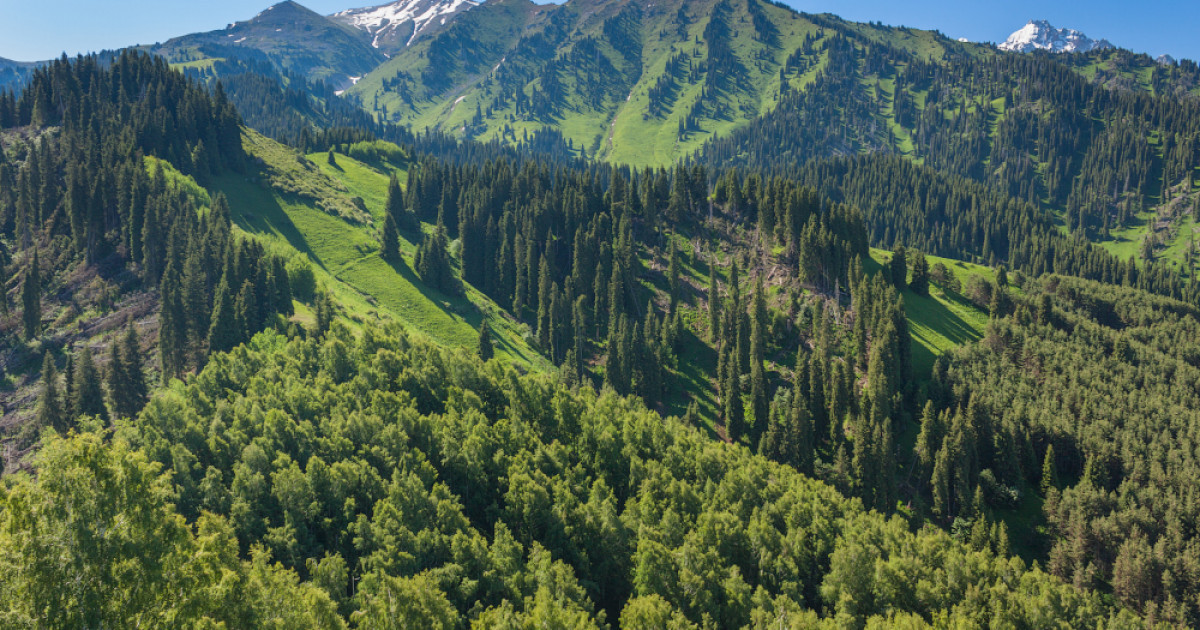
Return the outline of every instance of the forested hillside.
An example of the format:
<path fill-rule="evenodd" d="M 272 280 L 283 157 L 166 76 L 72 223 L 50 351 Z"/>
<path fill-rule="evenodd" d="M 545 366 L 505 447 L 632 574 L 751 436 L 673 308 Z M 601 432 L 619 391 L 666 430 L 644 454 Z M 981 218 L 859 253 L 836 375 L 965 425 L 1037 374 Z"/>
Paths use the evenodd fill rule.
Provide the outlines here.
<path fill-rule="evenodd" d="M 5 491 L 0 523 L 5 620 L 13 624 L 33 624 L 49 609 L 65 625 L 121 625 L 135 619 L 299 627 L 594 627 L 659 628 L 947 623 L 1137 627 L 1136 618 L 1005 555 L 1001 541 L 971 548 L 930 527 L 914 534 L 903 520 L 868 512 L 825 485 L 661 417 L 618 395 L 575 388 L 425 344 L 394 331 L 369 327 L 357 338 L 339 324 L 323 335 L 292 338 L 266 332 L 228 355 L 216 355 L 196 379 L 161 392 L 137 419 L 108 431 L 82 418 L 78 437 L 49 438 L 35 477 L 21 476 Z"/>
<path fill-rule="evenodd" d="M 1180 627 L 1200 623 L 1200 611 L 1196 605 L 1198 559 L 1191 528 L 1199 513 L 1192 492 L 1197 472 L 1193 431 L 1197 416 L 1200 375 L 1197 310 L 1193 306 L 1099 283 L 1049 276 L 1023 285 L 1024 298 L 1013 299 L 989 325 L 982 343 L 953 352 L 938 363 L 916 448 L 915 477 L 944 521 L 972 512 L 980 491 L 986 504 L 1011 508 L 1031 494 L 1042 499 L 1047 536 L 1031 542 L 1039 553 L 1048 552 L 1047 571 L 1079 586 L 1108 590 L 1133 609 Z"/>
<path fill-rule="evenodd" d="M 759 0 L 678 2 L 488 0 L 383 54 L 367 33 L 286 2 L 222 31 L 178 38 L 160 46 L 27 66 L 0 98 L 0 368 L 0 619 L 5 627 L 893 627 L 1193 627 L 1200 623 L 1192 428 L 1200 366 L 1195 174 L 1200 123 L 1196 67 L 1112 49 L 1069 57 L 1004 53 L 930 32 L 809 15 Z"/>
<path fill-rule="evenodd" d="M 108 376 L 113 414 L 132 416 L 144 402 L 146 341 L 161 339 L 161 371 L 171 377 L 202 365 L 210 350 L 226 350 L 261 329 L 279 313 L 293 312 L 289 278 L 281 259 L 232 234 L 227 202 L 219 196 L 213 199 L 173 165 L 206 182 L 212 173 L 244 167 L 236 112 L 219 91 L 214 95 L 198 89 L 159 60 L 126 52 L 105 69 L 96 58 L 59 61 L 37 71 L 18 99 L 0 96 L 0 265 L 3 269 L 3 335 L 0 339 L 0 373 L 5 379 L 4 414 L 8 431 L 25 430 L 7 462 L 13 464 L 40 427 L 57 426 L 77 414 L 109 415 L 99 379 Z M 66 371 L 66 391 L 43 393 L 57 402 L 41 405 L 34 423 L 28 416 L 40 369 L 44 376 Z M 129 386 L 135 394 L 123 400 L 122 390 Z"/>

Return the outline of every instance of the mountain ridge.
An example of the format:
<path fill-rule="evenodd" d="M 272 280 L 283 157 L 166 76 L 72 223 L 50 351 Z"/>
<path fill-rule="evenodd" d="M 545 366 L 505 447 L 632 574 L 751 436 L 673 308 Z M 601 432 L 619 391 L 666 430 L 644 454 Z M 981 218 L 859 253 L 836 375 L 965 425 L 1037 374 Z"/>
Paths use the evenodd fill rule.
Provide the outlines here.
<path fill-rule="evenodd" d="M 371 46 L 392 53 L 410 45 L 420 36 L 430 34 L 442 26 L 458 12 L 466 11 L 481 4 L 481 0 L 399 0 L 388 4 L 347 10 L 331 14 L 329 18 L 365 32 L 372 37 Z"/>
<path fill-rule="evenodd" d="M 1056 53 L 1072 53 L 1115 48 L 1107 39 L 1093 40 L 1078 30 L 1067 28 L 1056 28 L 1045 20 L 1030 20 L 1026 25 L 1014 32 L 1003 42 L 996 47 L 1001 50 L 1011 52 L 1031 52 L 1037 50 L 1046 50 Z"/>

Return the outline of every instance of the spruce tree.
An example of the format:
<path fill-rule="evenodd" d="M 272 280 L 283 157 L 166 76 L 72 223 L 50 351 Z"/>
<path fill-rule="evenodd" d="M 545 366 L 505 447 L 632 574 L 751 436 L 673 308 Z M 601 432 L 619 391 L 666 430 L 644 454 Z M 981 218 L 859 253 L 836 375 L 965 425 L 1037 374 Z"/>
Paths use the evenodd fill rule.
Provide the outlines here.
<path fill-rule="evenodd" d="M 918 251 L 913 251 L 912 279 L 909 284 L 909 288 L 918 295 L 927 296 L 929 288 L 929 269 L 927 260 L 924 254 Z"/>
<path fill-rule="evenodd" d="M 284 259 L 280 256 L 273 256 L 271 260 L 272 268 L 272 278 L 274 279 L 275 311 L 287 317 L 294 315 L 293 294 Z"/>
<path fill-rule="evenodd" d="M 129 410 L 132 404 L 128 399 L 129 387 L 129 379 L 120 345 L 114 341 L 109 347 L 109 356 L 107 382 L 111 409 L 116 417 L 129 417 L 133 414 Z"/>
<path fill-rule="evenodd" d="M 64 415 L 69 419 L 73 419 L 78 415 L 75 410 L 74 405 L 73 396 L 75 389 L 74 385 L 75 369 L 75 361 L 73 352 L 67 354 L 65 369 L 63 371 L 64 386 L 62 390 L 62 398 L 64 411 Z"/>
<path fill-rule="evenodd" d="M 315 334 L 318 338 L 324 336 L 330 329 L 335 314 L 333 301 L 330 295 L 327 291 L 321 290 L 314 299 Z"/>
<path fill-rule="evenodd" d="M 906 287 L 907 279 L 907 269 L 906 250 L 902 245 L 898 245 L 895 250 L 889 266 L 889 270 L 891 275 L 891 284 L 898 290 L 902 290 Z"/>
<path fill-rule="evenodd" d="M 1046 449 L 1042 468 L 1041 489 L 1043 496 L 1047 496 L 1051 490 L 1057 488 L 1058 482 L 1057 469 L 1053 444 L 1049 444 Z"/>
<path fill-rule="evenodd" d="M 187 338 L 187 319 L 180 294 L 181 290 L 178 274 L 173 264 L 163 275 L 160 291 L 161 302 L 159 340 L 160 364 L 164 379 L 181 376 L 185 368 L 185 361 Z"/>
<path fill-rule="evenodd" d="M 816 448 L 812 421 L 807 412 L 806 407 L 798 398 L 792 405 L 791 418 L 792 432 L 794 436 L 796 455 L 795 467 L 801 472 L 811 476 L 814 471 L 814 467 Z"/>
<path fill-rule="evenodd" d="M 261 312 L 258 305 L 258 293 L 252 280 L 248 280 L 242 284 L 235 305 L 235 315 L 237 338 L 236 344 L 248 340 L 262 328 Z"/>
<path fill-rule="evenodd" d="M 44 356 L 41 377 L 43 392 L 39 402 L 37 414 L 37 427 L 49 427 L 60 432 L 65 432 L 67 425 L 67 417 L 58 383 L 58 375 L 51 352 L 46 352 Z"/>
<path fill-rule="evenodd" d="M 734 352 L 729 352 L 727 356 L 728 366 L 726 372 L 726 384 L 722 391 L 725 423 L 727 436 L 731 442 L 738 442 L 745 433 L 745 411 L 740 388 L 740 380 L 736 364 L 737 358 Z"/>
<path fill-rule="evenodd" d="M 668 274 L 669 305 L 668 310 L 668 317 L 673 316 L 676 311 L 680 290 L 680 281 L 679 254 L 674 239 L 671 239 Z"/>
<path fill-rule="evenodd" d="M 91 349 L 85 345 L 78 353 L 73 381 L 74 390 L 71 395 L 73 411 L 77 415 L 94 416 L 103 420 L 108 420 L 108 413 L 104 399 L 104 394 L 101 383 L 101 378 L 93 360 Z"/>
<path fill-rule="evenodd" d="M 751 392 L 755 431 L 760 432 L 766 428 L 768 409 L 768 394 L 765 380 L 764 349 L 764 331 L 766 324 L 766 307 L 761 274 L 756 281 L 753 303 L 753 316 L 751 320 L 750 360 L 751 382 Z"/>
<path fill-rule="evenodd" d="M 42 307 L 41 300 L 42 290 L 39 266 L 38 252 L 34 250 L 32 263 L 26 273 L 22 288 L 22 297 L 24 333 L 26 341 L 32 341 L 41 333 L 41 311 Z"/>
<path fill-rule="evenodd" d="M 384 221 L 384 225 L 380 235 L 380 239 L 381 257 L 387 262 L 393 264 L 400 262 L 399 234 L 395 219 L 391 214 L 387 214 Z"/>
<path fill-rule="evenodd" d="M 548 354 L 551 350 L 550 337 L 551 293 L 552 286 L 550 269 L 548 259 L 543 251 L 539 267 L 538 294 L 538 304 L 536 326 L 536 331 L 539 347 Z"/>
<path fill-rule="evenodd" d="M 719 287 L 717 277 L 717 273 L 714 254 L 710 263 L 710 273 L 708 293 L 708 313 L 710 333 L 710 342 L 717 343 L 720 327 L 720 306 Z"/>
<path fill-rule="evenodd" d="M 477 351 L 480 358 L 484 361 L 490 360 L 494 355 L 494 350 L 489 325 L 485 319 L 481 324 L 479 332 L 478 347 Z"/>
<path fill-rule="evenodd" d="M 411 216 L 406 207 L 404 196 L 397 177 L 393 174 L 389 181 L 385 209 L 385 214 L 393 220 L 396 227 L 403 230 L 414 231 L 420 227 L 415 220 L 415 216 Z"/>
<path fill-rule="evenodd" d="M 228 274 L 224 274 L 214 296 L 214 303 L 210 327 L 208 333 L 208 344 L 210 352 L 226 352 L 240 343 L 243 332 L 239 328 L 235 298 L 229 286 Z"/>
<path fill-rule="evenodd" d="M 131 323 L 126 333 L 122 346 L 122 354 L 127 387 L 126 398 L 129 405 L 128 415 L 132 416 L 140 411 L 146 405 L 148 398 L 148 389 L 145 378 L 140 340 L 136 331 L 136 325 Z"/>

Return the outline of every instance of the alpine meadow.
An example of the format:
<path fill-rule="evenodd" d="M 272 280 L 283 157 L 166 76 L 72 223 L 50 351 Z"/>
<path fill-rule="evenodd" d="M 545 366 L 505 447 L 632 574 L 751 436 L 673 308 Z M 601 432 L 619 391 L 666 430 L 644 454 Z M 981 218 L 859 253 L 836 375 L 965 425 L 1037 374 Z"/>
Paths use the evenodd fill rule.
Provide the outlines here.
<path fill-rule="evenodd" d="M 217 30 L 49 61 L 0 61 L 0 620 L 2 628 L 428 628 L 433 629 L 1200 628 L 1200 67 L 1192 60 L 1150 56 L 1035 19 L 999 45 L 950 38 L 937 31 L 843 19 L 765 0 L 405 0 L 325 15 L 289 0 Z"/>

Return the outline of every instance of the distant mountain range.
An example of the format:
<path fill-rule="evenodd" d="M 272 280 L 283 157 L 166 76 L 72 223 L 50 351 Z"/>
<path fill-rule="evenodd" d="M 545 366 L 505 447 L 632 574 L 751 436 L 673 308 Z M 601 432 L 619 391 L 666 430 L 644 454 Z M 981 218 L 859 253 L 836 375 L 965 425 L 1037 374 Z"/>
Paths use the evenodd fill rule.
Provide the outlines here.
<path fill-rule="evenodd" d="M 0 57 L 0 90 L 8 89 L 16 86 L 24 82 L 31 71 L 40 64 L 35 63 L 21 62 L 14 61 Z"/>
<path fill-rule="evenodd" d="M 873 76 L 881 54 L 905 69 L 910 59 L 936 67 L 962 59 L 1041 50 L 1080 53 L 1059 60 L 1109 87 L 1149 92 L 1194 90 L 1193 80 L 1165 77 L 1158 88 L 1147 82 L 1146 69 L 1176 72 L 1173 60 L 1135 55 L 1072 29 L 1058 28 L 1043 20 L 1031 21 L 996 48 L 950 39 L 937 32 L 847 21 L 831 14 L 807 14 L 764 0 L 567 0 L 562 4 L 536 4 L 530 0 L 410 0 L 323 15 L 288 0 L 223 29 L 179 37 L 145 48 L 205 82 L 220 78 L 249 123 L 276 137 L 293 139 L 316 128 L 367 120 L 446 132 L 458 137 L 516 143 L 549 130 L 576 154 L 635 164 L 669 164 L 775 111 L 792 96 L 810 91 L 815 83 L 841 80 L 851 69 L 830 62 L 857 63 L 862 76 Z M 885 147 L 907 152 L 917 125 L 907 94 L 893 95 L 894 79 L 880 76 L 878 85 L 854 87 L 853 108 L 876 107 L 874 115 L 894 122 L 869 124 L 864 138 L 844 144 L 832 143 L 826 152 L 846 154 Z M 35 65 L 0 61 L 0 86 L 19 84 Z"/>
<path fill-rule="evenodd" d="M 1104 39 L 1094 40 L 1077 30 L 1066 28 L 1057 28 L 1044 20 L 1032 20 L 1013 33 L 1002 43 L 998 45 L 999 49 L 1012 52 L 1032 52 L 1038 50 L 1045 50 L 1057 53 L 1074 53 L 1113 48 L 1112 44 Z"/>

